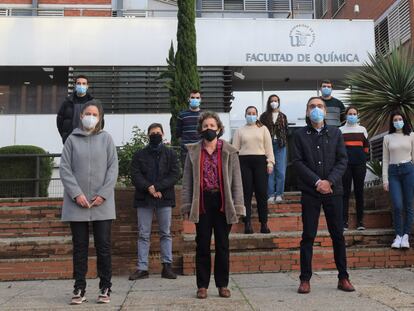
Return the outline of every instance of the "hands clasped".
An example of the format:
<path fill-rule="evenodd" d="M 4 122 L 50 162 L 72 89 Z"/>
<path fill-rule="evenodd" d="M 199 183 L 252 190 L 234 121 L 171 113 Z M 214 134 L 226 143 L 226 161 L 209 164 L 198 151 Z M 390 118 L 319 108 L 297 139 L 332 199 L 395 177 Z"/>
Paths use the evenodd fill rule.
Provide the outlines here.
<path fill-rule="evenodd" d="M 105 199 L 100 196 L 94 196 L 91 201 L 92 202 L 89 202 L 84 194 L 80 194 L 82 195 L 77 196 L 75 200 L 78 205 L 84 208 L 92 208 L 92 207 L 101 205 L 105 200 Z"/>

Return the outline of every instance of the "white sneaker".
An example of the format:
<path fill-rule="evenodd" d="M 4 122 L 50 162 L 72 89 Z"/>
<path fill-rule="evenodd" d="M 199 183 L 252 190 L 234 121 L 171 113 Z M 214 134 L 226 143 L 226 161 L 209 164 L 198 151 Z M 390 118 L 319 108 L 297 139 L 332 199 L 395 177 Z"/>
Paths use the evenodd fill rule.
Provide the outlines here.
<path fill-rule="evenodd" d="M 102 288 L 99 294 L 97 301 L 97 303 L 109 303 L 110 301 L 110 296 L 111 290 L 108 288 Z"/>
<path fill-rule="evenodd" d="M 393 242 L 391 246 L 391 248 L 398 249 L 402 248 L 401 247 L 402 237 L 398 235 L 397 235 Z"/>
<path fill-rule="evenodd" d="M 409 249 L 410 247 L 409 241 L 409 237 L 408 234 L 404 234 L 402 238 L 401 244 L 401 248 L 405 249 Z"/>
<path fill-rule="evenodd" d="M 86 297 L 85 296 L 85 292 L 80 289 L 75 289 L 73 293 L 73 295 L 71 299 L 71 304 L 73 305 L 77 305 L 82 304 L 82 303 L 87 301 Z"/>
<path fill-rule="evenodd" d="M 275 200 L 275 197 L 274 196 L 270 196 L 267 201 L 268 203 L 273 204 Z"/>
<path fill-rule="evenodd" d="M 279 202 L 283 201 L 283 199 L 281 195 L 278 195 L 277 197 L 276 195 L 275 202 Z"/>

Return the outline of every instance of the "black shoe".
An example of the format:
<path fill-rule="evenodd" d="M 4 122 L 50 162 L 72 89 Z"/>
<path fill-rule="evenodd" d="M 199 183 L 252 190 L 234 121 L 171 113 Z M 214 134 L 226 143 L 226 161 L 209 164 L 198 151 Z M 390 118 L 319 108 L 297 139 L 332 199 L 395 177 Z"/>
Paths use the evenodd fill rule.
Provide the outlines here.
<path fill-rule="evenodd" d="M 357 226 L 357 230 L 365 230 L 366 229 L 363 223 L 364 222 L 358 222 Z"/>
<path fill-rule="evenodd" d="M 268 227 L 267 223 L 261 223 L 261 227 L 260 232 L 266 234 L 267 234 L 271 232 L 269 228 Z"/>
<path fill-rule="evenodd" d="M 145 270 L 137 270 L 129 276 L 129 280 L 132 280 L 145 279 L 149 277 L 149 272 Z"/>
<path fill-rule="evenodd" d="M 170 263 L 163 263 L 163 267 L 161 275 L 162 278 L 171 279 L 176 279 L 177 277 L 177 276 L 173 271 Z"/>
<path fill-rule="evenodd" d="M 252 230 L 251 224 L 250 222 L 246 222 L 245 224 L 245 228 L 244 233 L 247 234 L 252 234 L 253 232 L 253 228 Z"/>

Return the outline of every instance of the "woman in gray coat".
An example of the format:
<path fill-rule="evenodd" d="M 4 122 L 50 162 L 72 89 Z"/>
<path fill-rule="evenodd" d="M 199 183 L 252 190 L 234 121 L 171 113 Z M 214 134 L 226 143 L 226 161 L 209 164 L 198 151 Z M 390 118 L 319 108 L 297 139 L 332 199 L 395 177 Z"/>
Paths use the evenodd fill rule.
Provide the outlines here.
<path fill-rule="evenodd" d="M 103 109 L 101 104 L 97 101 L 93 100 L 83 106 L 80 117 L 80 128 L 75 129 L 66 141 L 62 153 L 60 167 L 60 175 L 64 188 L 64 198 L 62 212 L 62 221 L 70 222 L 73 245 L 73 275 L 75 280 L 72 304 L 80 304 L 85 301 L 86 277 L 88 266 L 89 222 L 92 223 L 94 239 L 97 257 L 97 268 L 100 281 L 99 285 L 100 291 L 98 298 L 98 303 L 106 303 L 110 302 L 112 268 L 111 267 L 111 224 L 115 216 L 114 189 L 118 174 L 118 162 L 116 148 L 110 135 L 102 129 Z"/>
<path fill-rule="evenodd" d="M 182 214 L 186 215 L 190 220 L 196 224 L 196 259 L 197 297 L 201 299 L 207 298 L 207 290 L 210 281 L 211 267 L 211 254 L 210 250 L 211 236 L 214 229 L 215 249 L 215 255 L 214 274 L 216 286 L 220 297 L 228 298 L 231 294 L 228 288 L 229 276 L 229 235 L 232 224 L 237 223 L 240 216 L 245 216 L 246 212 L 244 204 L 242 182 L 239 161 L 237 151 L 234 147 L 225 141 L 217 138 L 222 134 L 224 127 L 216 112 L 207 112 L 201 114 L 198 123 L 197 130 L 203 139 L 196 143 L 186 145 L 188 149 L 183 175 L 182 196 Z"/>

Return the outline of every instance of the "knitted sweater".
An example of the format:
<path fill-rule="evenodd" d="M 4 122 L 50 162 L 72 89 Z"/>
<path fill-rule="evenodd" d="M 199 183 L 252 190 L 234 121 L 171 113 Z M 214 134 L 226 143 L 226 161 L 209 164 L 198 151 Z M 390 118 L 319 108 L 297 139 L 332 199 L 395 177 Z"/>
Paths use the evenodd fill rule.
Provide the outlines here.
<path fill-rule="evenodd" d="M 259 127 L 256 125 L 245 125 L 235 131 L 233 138 L 233 146 L 239 151 L 239 155 L 266 155 L 267 161 L 267 165 L 272 168 L 275 162 L 273 151 L 272 142 L 269 130 L 264 126 Z"/>
<path fill-rule="evenodd" d="M 352 125 L 347 122 L 344 126 L 340 127 L 346 148 L 348 157 L 348 165 L 364 165 L 369 155 L 369 143 L 367 138 L 368 136 L 366 129 L 362 126 L 357 124 Z"/>

